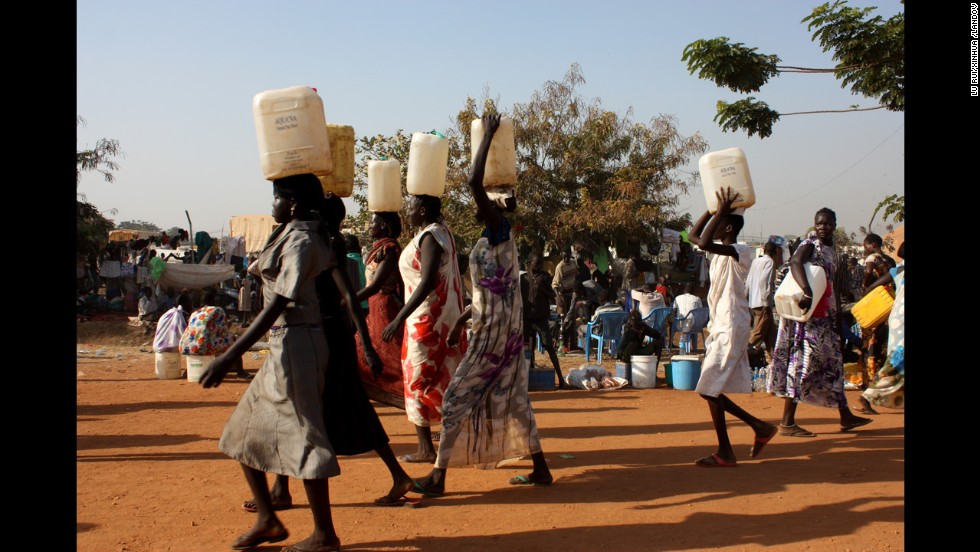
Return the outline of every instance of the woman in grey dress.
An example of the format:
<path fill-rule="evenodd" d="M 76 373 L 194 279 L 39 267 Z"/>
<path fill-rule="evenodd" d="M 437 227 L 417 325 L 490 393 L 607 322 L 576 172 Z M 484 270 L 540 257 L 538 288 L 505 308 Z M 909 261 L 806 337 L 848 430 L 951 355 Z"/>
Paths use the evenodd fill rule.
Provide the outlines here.
<path fill-rule="evenodd" d="M 311 173 L 274 180 L 273 217 L 280 226 L 271 236 L 250 271 L 263 280 L 264 308 L 244 334 L 208 367 L 200 381 L 205 388 L 218 386 L 234 362 L 268 331 L 270 353 L 243 396 L 225 427 L 219 443 L 220 450 L 240 463 L 254 498 L 258 515 L 254 526 L 231 545 L 233 549 L 246 549 L 288 538 L 288 532 L 274 512 L 266 479 L 266 472 L 302 479 L 313 515 L 314 530 L 310 538 L 282 550 L 322 551 L 339 550 L 340 543 L 332 522 L 327 478 L 339 475 L 340 468 L 325 428 L 322 399 L 329 351 L 322 329 L 315 279 L 323 271 L 331 271 L 335 278 L 341 278 L 335 253 L 318 234 L 319 217 L 317 213 L 323 195 L 318 179 Z"/>

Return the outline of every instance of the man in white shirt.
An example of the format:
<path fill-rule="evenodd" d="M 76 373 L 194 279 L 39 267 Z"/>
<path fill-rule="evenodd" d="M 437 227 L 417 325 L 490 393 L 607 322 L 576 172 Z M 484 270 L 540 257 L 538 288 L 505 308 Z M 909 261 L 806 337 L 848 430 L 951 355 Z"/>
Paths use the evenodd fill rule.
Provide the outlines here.
<path fill-rule="evenodd" d="M 682 320 L 678 325 L 681 332 L 685 332 L 685 330 L 689 330 L 693 321 L 682 321 L 694 308 L 701 308 L 704 306 L 701 298 L 691 293 L 692 289 L 692 283 L 685 283 L 683 289 L 683 293 L 675 297 L 673 304 L 673 314 L 674 320 Z"/>
<path fill-rule="evenodd" d="M 683 289 L 683 293 L 679 295 L 674 299 L 673 305 L 676 318 L 683 318 L 687 316 L 690 311 L 696 308 L 702 308 L 703 304 L 702 299 L 692 293 L 692 283 L 685 283 Z"/>
<path fill-rule="evenodd" d="M 753 314 L 753 327 L 749 339 L 749 346 L 757 348 L 764 343 L 767 354 L 771 354 L 774 347 L 776 338 L 776 329 L 773 319 L 774 296 L 775 290 L 774 280 L 775 276 L 775 258 L 779 251 L 778 246 L 772 242 L 767 242 L 764 247 L 764 255 L 753 260 L 748 273 L 746 283 L 749 306 Z"/>

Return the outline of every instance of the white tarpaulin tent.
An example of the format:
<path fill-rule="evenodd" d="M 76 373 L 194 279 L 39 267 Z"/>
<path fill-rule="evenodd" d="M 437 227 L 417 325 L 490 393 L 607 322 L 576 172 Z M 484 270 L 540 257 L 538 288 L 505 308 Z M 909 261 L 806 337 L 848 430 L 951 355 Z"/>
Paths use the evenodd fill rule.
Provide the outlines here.
<path fill-rule="evenodd" d="M 221 283 L 234 277 L 234 266 L 229 264 L 197 264 L 167 263 L 158 283 L 164 289 L 171 287 L 178 289 L 186 288 L 191 289 L 201 289 L 205 287 Z"/>
<path fill-rule="evenodd" d="M 276 223 L 271 215 L 257 215 L 253 216 L 235 216 L 230 219 L 230 229 L 229 236 L 240 236 L 245 238 L 245 251 L 249 254 L 261 251 L 268 238 L 278 224 Z"/>

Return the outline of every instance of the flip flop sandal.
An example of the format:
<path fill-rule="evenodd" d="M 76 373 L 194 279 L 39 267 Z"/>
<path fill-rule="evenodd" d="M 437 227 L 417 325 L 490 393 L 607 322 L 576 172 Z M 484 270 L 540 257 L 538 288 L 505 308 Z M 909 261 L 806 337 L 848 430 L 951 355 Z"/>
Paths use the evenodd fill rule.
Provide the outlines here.
<path fill-rule="evenodd" d="M 427 487 L 422 486 L 417 482 L 413 482 L 413 488 L 410 492 L 421 494 L 426 496 L 437 497 L 445 495 L 444 491 L 440 491 Z"/>
<path fill-rule="evenodd" d="M 232 549 L 237 550 L 245 550 L 253 548 L 265 543 L 274 543 L 282 541 L 289 537 L 288 531 L 284 531 L 281 534 L 272 536 L 249 536 L 243 535 L 238 537 L 231 546 Z"/>
<path fill-rule="evenodd" d="M 716 454 L 713 454 L 709 457 L 704 457 L 696 461 L 695 464 L 700 467 L 708 468 L 723 467 L 737 467 L 737 462 L 728 462 Z M 706 461 L 710 458 L 714 460 L 711 462 Z"/>
<path fill-rule="evenodd" d="M 508 483 L 512 485 L 522 485 L 545 486 L 550 486 L 551 482 L 543 483 L 545 482 L 537 482 L 533 481 L 527 476 L 522 475 L 518 475 L 508 480 Z"/>
<path fill-rule="evenodd" d="M 754 458 L 757 457 L 768 442 L 779 433 L 778 429 L 775 429 L 772 434 L 767 437 L 762 438 L 756 437 L 753 445 L 750 451 L 750 458 Z"/>
<path fill-rule="evenodd" d="M 795 424 L 788 426 L 781 424 L 779 424 L 778 434 L 782 436 L 795 437 L 815 437 L 816 434 L 801 427 Z"/>
<path fill-rule="evenodd" d="M 254 500 L 245 500 L 242 505 L 242 509 L 248 512 L 253 513 L 257 513 L 257 508 Z M 279 511 L 286 510 L 290 509 L 292 505 L 291 501 L 286 503 L 280 502 L 274 502 L 272 503 L 274 511 Z"/>

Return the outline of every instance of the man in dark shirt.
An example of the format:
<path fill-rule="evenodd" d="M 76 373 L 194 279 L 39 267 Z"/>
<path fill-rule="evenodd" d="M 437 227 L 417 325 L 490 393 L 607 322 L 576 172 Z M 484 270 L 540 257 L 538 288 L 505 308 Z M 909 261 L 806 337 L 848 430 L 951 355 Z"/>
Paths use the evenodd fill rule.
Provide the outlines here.
<path fill-rule="evenodd" d="M 549 324 L 551 313 L 550 305 L 555 302 L 556 295 L 552 285 L 552 276 L 542 268 L 542 256 L 536 251 L 531 251 L 527 266 L 528 271 L 521 275 L 521 289 L 523 305 L 525 347 L 532 352 L 531 357 L 533 366 L 535 344 L 534 335 L 540 336 L 541 342 L 548 354 L 558 378 L 560 389 L 570 388 L 564 380 L 555 347 L 552 342 Z"/>

